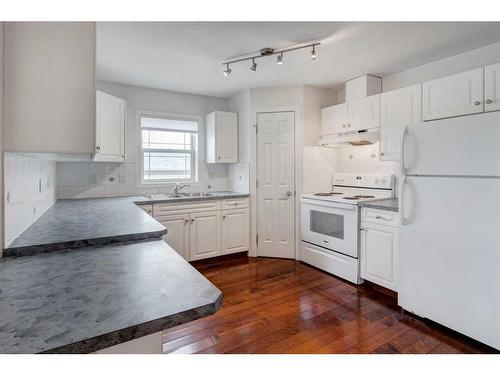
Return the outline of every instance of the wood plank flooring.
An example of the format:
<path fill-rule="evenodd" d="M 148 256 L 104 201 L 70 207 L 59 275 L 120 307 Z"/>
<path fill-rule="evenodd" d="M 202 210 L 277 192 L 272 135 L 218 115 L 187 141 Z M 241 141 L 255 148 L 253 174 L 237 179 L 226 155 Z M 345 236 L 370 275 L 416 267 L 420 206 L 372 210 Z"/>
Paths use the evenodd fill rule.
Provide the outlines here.
<path fill-rule="evenodd" d="M 384 353 L 493 353 L 495 350 L 438 325 L 400 312 L 395 298 L 368 285 L 356 286 L 302 263 L 291 260 L 238 256 L 228 259 L 198 262 L 194 266 L 223 292 L 224 301 L 220 310 L 212 316 L 172 328 L 163 332 L 164 353 Z"/>

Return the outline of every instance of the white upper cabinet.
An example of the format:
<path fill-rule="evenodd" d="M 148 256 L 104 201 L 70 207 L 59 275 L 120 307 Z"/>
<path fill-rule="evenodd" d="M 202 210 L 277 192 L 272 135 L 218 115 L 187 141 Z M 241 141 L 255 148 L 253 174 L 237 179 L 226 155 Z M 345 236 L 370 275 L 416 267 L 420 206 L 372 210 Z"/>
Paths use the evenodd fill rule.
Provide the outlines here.
<path fill-rule="evenodd" d="M 378 127 L 380 126 L 380 95 L 373 95 L 365 98 L 356 100 L 348 103 L 348 115 L 347 130 L 357 130 Z"/>
<path fill-rule="evenodd" d="M 93 154 L 95 145 L 95 23 L 89 22 L 6 22 L 5 26 L 4 55 L 4 146 L 7 151 L 73 154 Z"/>
<path fill-rule="evenodd" d="M 493 111 L 500 110 L 500 63 L 492 65 L 485 66 L 484 71 L 484 84 L 485 102 L 484 106 L 486 111 Z"/>
<path fill-rule="evenodd" d="M 207 163 L 236 163 L 238 160 L 238 122 L 237 113 L 229 112 L 216 111 L 206 115 L 206 141 Z"/>
<path fill-rule="evenodd" d="M 399 160 L 399 146 L 403 129 L 407 126 L 415 124 L 421 121 L 421 84 L 412 86 L 380 94 L 381 107 L 380 114 L 380 160 Z"/>
<path fill-rule="evenodd" d="M 125 162 L 125 117 L 126 103 L 124 100 L 97 90 L 96 99 L 96 144 L 94 157 L 94 161 L 113 162 Z"/>
<path fill-rule="evenodd" d="M 321 135 L 331 134 L 335 134 L 345 129 L 347 125 L 347 104 L 345 103 L 332 106 L 321 109 Z"/>
<path fill-rule="evenodd" d="M 471 114 L 483 112 L 483 68 L 479 68 L 472 70 L 434 80 L 423 83 L 423 120 L 425 121 Z"/>

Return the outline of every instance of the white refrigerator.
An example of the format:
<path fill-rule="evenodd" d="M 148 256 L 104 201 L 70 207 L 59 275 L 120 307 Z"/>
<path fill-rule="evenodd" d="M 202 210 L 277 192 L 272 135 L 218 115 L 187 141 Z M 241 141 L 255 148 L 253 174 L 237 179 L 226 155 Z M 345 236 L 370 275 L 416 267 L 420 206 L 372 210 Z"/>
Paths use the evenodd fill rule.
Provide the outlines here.
<path fill-rule="evenodd" d="M 399 305 L 416 315 L 430 319 L 500 350 L 500 111 L 420 123 L 406 128 L 402 139 L 400 160 L 402 176 L 399 189 L 399 202 L 401 222 L 400 237 L 399 289 L 398 298 Z"/>

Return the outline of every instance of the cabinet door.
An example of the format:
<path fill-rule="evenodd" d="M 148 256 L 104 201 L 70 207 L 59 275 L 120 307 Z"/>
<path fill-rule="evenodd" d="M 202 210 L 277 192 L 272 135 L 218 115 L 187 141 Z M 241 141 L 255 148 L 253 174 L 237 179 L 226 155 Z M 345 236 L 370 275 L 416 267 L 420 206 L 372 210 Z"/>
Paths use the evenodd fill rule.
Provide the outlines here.
<path fill-rule="evenodd" d="M 367 223 L 362 222 L 361 241 L 361 277 L 367 280 L 392 290 L 397 291 L 397 279 L 398 233 L 396 228 Z"/>
<path fill-rule="evenodd" d="M 329 107 L 321 109 L 321 135 L 334 134 L 346 129 L 347 125 L 347 103 L 336 105 Z"/>
<path fill-rule="evenodd" d="M 421 122 L 421 85 L 419 84 L 405 88 L 384 93 L 380 97 L 381 104 L 380 141 L 380 160 L 399 160 L 399 146 L 403 129 L 407 126 Z"/>
<path fill-rule="evenodd" d="M 237 150 L 238 142 L 238 131 L 237 114 L 229 112 L 216 112 L 215 136 L 217 163 L 235 163 L 238 159 Z"/>
<path fill-rule="evenodd" d="M 500 63 L 492 65 L 486 66 L 484 69 L 484 75 L 485 73 L 484 82 L 485 86 L 484 90 L 485 94 L 485 111 L 493 111 L 500 110 Z"/>
<path fill-rule="evenodd" d="M 189 260 L 189 228 L 190 218 L 188 213 L 183 215 L 174 215 L 157 218 L 158 221 L 168 229 L 167 234 L 163 235 L 163 240 L 170 246 L 180 255 L 187 260 Z"/>
<path fill-rule="evenodd" d="M 190 214 L 190 260 L 194 260 L 212 257 L 220 255 L 221 253 L 220 239 L 221 233 L 220 229 L 221 221 L 220 211 L 215 212 L 211 212 Z"/>
<path fill-rule="evenodd" d="M 94 161 L 115 162 L 124 162 L 125 124 L 125 102 L 124 100 L 102 92 L 97 91 L 96 100 L 96 149 Z"/>
<path fill-rule="evenodd" d="M 424 121 L 464 115 L 478 113 L 483 111 L 483 68 L 479 68 L 473 70 L 441 78 L 423 83 L 423 117 Z"/>
<path fill-rule="evenodd" d="M 238 210 L 222 211 L 222 227 L 221 234 L 222 254 L 226 254 L 240 252 L 249 250 L 249 213 L 248 209 L 236 209 Z"/>
<path fill-rule="evenodd" d="M 376 127 L 380 127 L 380 95 L 375 95 L 365 98 L 348 103 L 347 111 L 348 115 L 347 130 L 356 130 Z"/>

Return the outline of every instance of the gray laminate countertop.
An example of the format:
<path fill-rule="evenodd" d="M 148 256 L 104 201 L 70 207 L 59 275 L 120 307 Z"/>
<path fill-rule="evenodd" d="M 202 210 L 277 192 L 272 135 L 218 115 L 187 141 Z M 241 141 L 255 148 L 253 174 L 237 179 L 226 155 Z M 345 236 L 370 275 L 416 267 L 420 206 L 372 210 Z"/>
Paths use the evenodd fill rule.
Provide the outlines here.
<path fill-rule="evenodd" d="M 120 244 L 39 254 L 24 257 L 4 258 L 0 261 L 0 353 L 34 353 L 45 352 L 68 353 L 86 353 L 95 351 L 212 314 L 219 308 L 222 301 L 222 293 L 190 265 L 162 240 L 129 244 Z"/>
<path fill-rule="evenodd" d="M 101 245 L 119 242 L 136 241 L 142 241 L 160 238 L 166 232 L 166 228 L 138 207 L 135 203 L 145 203 L 151 201 L 145 197 L 138 196 L 134 197 L 98 198 L 59 200 L 4 250 L 4 256 L 19 256 L 64 249 Z"/>
<path fill-rule="evenodd" d="M 390 198 L 392 199 L 385 199 L 373 201 L 361 202 L 359 204 L 360 206 L 365 207 L 379 209 L 391 211 L 398 212 L 398 199 L 394 199 Z"/>

